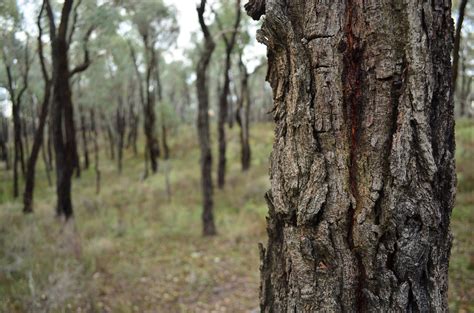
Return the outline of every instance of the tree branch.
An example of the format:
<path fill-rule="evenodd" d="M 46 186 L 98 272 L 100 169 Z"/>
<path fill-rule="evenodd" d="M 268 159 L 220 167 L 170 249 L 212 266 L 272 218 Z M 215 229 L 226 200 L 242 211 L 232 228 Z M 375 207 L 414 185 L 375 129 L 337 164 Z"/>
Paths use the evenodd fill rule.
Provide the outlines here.
<path fill-rule="evenodd" d="M 41 19 L 46 5 L 44 1 L 38 14 L 37 23 L 39 33 L 38 36 L 38 51 L 41 68 L 42 74 L 45 81 L 45 83 L 49 83 L 50 79 L 47 71 L 46 66 L 43 49 L 42 37 L 43 33 L 43 29 L 41 23 Z"/>
<path fill-rule="evenodd" d="M 55 23 L 54 14 L 51 7 L 49 0 L 44 0 L 43 4 L 46 8 L 50 27 L 50 40 L 53 41 L 55 40 L 56 36 L 56 28 Z"/>
<path fill-rule="evenodd" d="M 73 19 L 70 31 L 68 37 L 67 44 L 68 46 L 71 44 L 73 35 L 75 31 L 76 26 L 78 17 L 78 8 L 79 6 L 82 2 L 82 0 L 78 0 L 77 4 L 74 6 L 73 13 Z"/>
<path fill-rule="evenodd" d="M 84 71 L 89 67 L 92 62 L 90 59 L 89 53 L 87 45 L 89 38 L 95 27 L 96 26 L 92 25 L 85 34 L 83 42 L 84 55 L 84 59 L 83 63 L 77 66 L 72 70 L 70 71 L 69 76 L 70 77 L 71 77 L 76 74 Z"/>

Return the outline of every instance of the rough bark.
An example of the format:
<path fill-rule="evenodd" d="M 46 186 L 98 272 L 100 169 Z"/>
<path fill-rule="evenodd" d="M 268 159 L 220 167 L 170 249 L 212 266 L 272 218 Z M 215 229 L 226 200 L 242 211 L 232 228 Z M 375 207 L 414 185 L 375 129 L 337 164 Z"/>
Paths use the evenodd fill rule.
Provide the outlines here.
<path fill-rule="evenodd" d="M 226 158 L 226 143 L 225 126 L 227 118 L 228 108 L 228 98 L 230 90 L 230 69 L 232 64 L 231 61 L 232 52 L 234 48 L 240 23 L 241 11 L 240 4 L 240 0 L 236 0 L 236 15 L 235 20 L 230 37 L 226 35 L 222 25 L 217 15 L 216 16 L 216 20 L 222 33 L 222 38 L 225 45 L 225 54 L 224 77 L 223 84 L 219 98 L 218 115 L 217 127 L 218 139 L 218 158 L 217 181 L 218 188 L 222 188 L 225 184 Z"/>
<path fill-rule="evenodd" d="M 35 180 L 36 163 L 42 146 L 44 141 L 44 130 L 48 114 L 50 103 L 52 82 L 47 71 L 44 57 L 42 40 L 43 30 L 41 24 L 41 20 L 45 7 L 44 2 L 38 16 L 37 24 L 39 32 L 38 39 L 38 51 L 44 83 L 44 89 L 43 98 L 38 119 L 38 125 L 35 130 L 31 153 L 28 159 L 25 180 L 25 187 L 23 197 L 23 213 L 29 213 L 33 212 L 33 199 Z M 51 181 L 47 164 L 46 167 L 46 171 L 49 183 Z M 43 157 L 45 156 L 43 148 Z"/>
<path fill-rule="evenodd" d="M 459 6 L 458 15 L 455 32 L 453 52 L 453 63 L 452 72 L 453 90 L 456 91 L 456 85 L 458 74 L 459 65 L 460 49 L 462 36 L 461 32 L 465 14 L 465 10 L 468 2 L 468 0 L 461 0 Z"/>
<path fill-rule="evenodd" d="M 321 1 L 315 0 L 301 1 L 267 0 L 265 6 L 266 17 L 257 38 L 268 47 L 268 80 L 272 86 L 274 102 L 275 139 L 271 160 L 271 189 L 266 196 L 269 207 L 267 249 L 261 248 L 261 312 L 447 312 L 447 275 L 451 241 L 449 225 L 455 190 L 453 108 L 450 56 L 453 40 L 450 1 L 442 0 L 430 3 L 407 0 L 394 1 Z"/>
<path fill-rule="evenodd" d="M 198 105 L 197 127 L 201 156 L 200 162 L 201 168 L 201 184 L 203 200 L 203 209 L 202 213 L 203 231 L 203 236 L 211 236 L 216 234 L 216 230 L 214 222 L 213 211 L 213 195 L 212 170 L 212 164 L 211 143 L 209 125 L 209 98 L 206 74 L 211 58 L 213 52 L 215 48 L 215 44 L 204 20 L 204 15 L 206 4 L 206 0 L 202 0 L 197 10 L 200 25 L 205 39 L 204 46 L 199 59 L 196 71 L 197 77 L 196 82 Z"/>

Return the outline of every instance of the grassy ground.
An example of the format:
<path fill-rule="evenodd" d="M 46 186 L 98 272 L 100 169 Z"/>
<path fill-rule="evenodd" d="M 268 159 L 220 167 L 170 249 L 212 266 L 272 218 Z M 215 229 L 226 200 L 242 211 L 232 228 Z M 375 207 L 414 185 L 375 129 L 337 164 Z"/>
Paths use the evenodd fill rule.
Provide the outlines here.
<path fill-rule="evenodd" d="M 265 221 L 266 207 L 262 196 L 268 188 L 268 157 L 271 150 L 272 134 L 270 123 L 252 127 L 253 165 L 248 173 L 240 172 L 237 128 L 230 131 L 228 178 L 225 190 L 215 192 L 215 213 L 219 235 L 214 238 L 201 238 L 199 175 L 199 154 L 195 132 L 188 128 L 180 129 L 171 139 L 172 161 L 160 163 L 160 173 L 144 181 L 139 180 L 144 168 L 142 160 L 127 153 L 123 173 L 118 175 L 115 164 L 102 156 L 101 165 L 103 181 L 100 195 L 95 194 L 93 170 L 85 171 L 81 179 L 74 182 L 75 221 L 64 226 L 54 216 L 54 188 L 48 186 L 44 173 L 39 170 L 35 214 L 24 217 L 19 202 L 9 200 L 11 182 L 3 170 L 0 188 L 0 248 L 0 312 L 239 312 L 258 311 L 258 269 L 259 265 L 257 243 L 265 241 Z M 452 227 L 455 238 L 451 261 L 450 302 L 452 311 L 474 311 L 474 250 L 471 243 L 474 224 L 474 123 L 464 121 L 458 124 L 458 162 L 459 180 L 458 203 L 453 215 Z M 171 196 L 169 200 L 166 190 L 165 172 L 169 172 Z"/>

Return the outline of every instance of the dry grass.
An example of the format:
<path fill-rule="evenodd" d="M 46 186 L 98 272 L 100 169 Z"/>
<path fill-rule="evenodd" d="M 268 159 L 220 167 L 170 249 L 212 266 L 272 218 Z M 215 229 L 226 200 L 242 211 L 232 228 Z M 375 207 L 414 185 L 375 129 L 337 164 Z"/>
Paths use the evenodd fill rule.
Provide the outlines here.
<path fill-rule="evenodd" d="M 215 190 L 215 213 L 219 236 L 212 238 L 201 238 L 199 175 L 198 167 L 199 157 L 194 130 L 185 127 L 176 131 L 171 140 L 172 160 L 166 165 L 170 171 L 171 199 L 168 199 L 163 171 L 144 181 L 140 181 L 143 165 L 142 158 L 135 158 L 127 151 L 123 175 L 118 174 L 114 163 L 102 156 L 103 183 L 101 195 L 95 195 L 94 176 L 93 170 L 84 171 L 82 179 L 74 181 L 75 221 L 65 226 L 54 217 L 54 188 L 48 186 L 44 174 L 40 173 L 35 215 L 22 216 L 20 205 L 2 194 L 0 210 L 0 311 L 6 312 L 258 312 L 258 269 L 259 265 L 257 243 L 265 240 L 265 222 L 266 206 L 262 195 L 268 188 L 268 157 L 271 150 L 272 136 L 271 125 L 263 124 L 252 127 L 253 167 L 247 174 L 240 172 L 238 136 L 236 127 L 229 132 L 228 180 L 225 190 Z M 474 181 L 473 155 L 474 147 L 474 123 L 463 122 L 458 127 L 458 169 L 462 171 L 459 182 L 458 206 L 453 214 L 453 230 L 455 237 L 451 267 L 450 303 L 453 311 L 473 311 L 473 281 L 474 275 L 472 239 L 474 197 L 471 192 Z M 9 191 L 10 180 L 1 184 L 1 190 Z"/>

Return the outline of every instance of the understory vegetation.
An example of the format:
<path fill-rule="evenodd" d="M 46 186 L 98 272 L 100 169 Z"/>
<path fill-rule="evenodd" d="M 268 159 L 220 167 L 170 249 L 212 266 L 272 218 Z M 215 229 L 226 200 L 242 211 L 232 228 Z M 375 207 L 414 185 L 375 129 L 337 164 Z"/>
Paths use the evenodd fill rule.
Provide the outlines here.
<path fill-rule="evenodd" d="M 74 221 L 64 224 L 55 217 L 55 188 L 48 185 L 43 166 L 39 163 L 35 214 L 23 216 L 20 201 L 11 201 L 11 173 L 2 170 L 0 218 L 0 312 L 258 312 L 259 274 L 259 256 L 257 244 L 265 240 L 265 217 L 267 210 L 263 195 L 269 187 L 268 160 L 272 145 L 272 124 L 260 123 L 251 127 L 252 166 L 248 172 L 242 173 L 239 160 L 240 156 L 238 131 L 236 127 L 228 131 L 228 182 L 223 190 L 215 189 L 215 212 L 218 235 L 214 237 L 202 237 L 199 162 L 199 151 L 194 126 L 183 126 L 170 133 L 170 160 L 159 160 L 159 173 L 142 181 L 143 161 L 126 150 L 122 174 L 118 173 L 116 163 L 101 153 L 102 182 L 100 194 L 96 194 L 94 169 L 84 171 L 80 180 L 75 180 L 73 189 L 75 216 Z M 457 123 L 457 154 L 458 188 L 456 208 L 453 213 L 452 228 L 454 238 L 450 268 L 450 309 L 454 312 L 474 312 L 474 251 L 472 243 L 472 230 L 474 226 L 474 121 L 462 120 Z"/>

